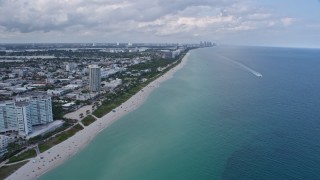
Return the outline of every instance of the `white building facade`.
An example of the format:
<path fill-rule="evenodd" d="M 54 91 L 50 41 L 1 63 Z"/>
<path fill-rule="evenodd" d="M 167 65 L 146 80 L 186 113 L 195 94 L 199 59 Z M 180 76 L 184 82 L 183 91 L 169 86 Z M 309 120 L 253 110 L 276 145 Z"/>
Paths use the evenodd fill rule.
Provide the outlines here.
<path fill-rule="evenodd" d="M 71 71 L 75 70 L 77 68 L 77 64 L 72 62 L 67 62 L 65 65 L 66 71 L 70 72 Z"/>
<path fill-rule="evenodd" d="M 5 103 L 0 103 L 0 132 L 13 131 L 17 131 L 17 123 L 16 110 L 15 103 L 13 102 L 3 102 Z"/>
<path fill-rule="evenodd" d="M 89 65 L 89 87 L 91 92 L 98 92 L 100 91 L 101 83 L 101 71 L 99 66 L 97 65 Z"/>
<path fill-rule="evenodd" d="M 7 149 L 9 141 L 9 137 L 4 135 L 0 135 L 0 156 L 3 156 L 7 151 Z"/>
<path fill-rule="evenodd" d="M 26 102 L 18 102 L 20 103 L 16 103 L 16 114 L 17 118 L 18 128 L 19 135 L 27 135 L 31 133 L 32 132 L 31 115 L 31 111 L 30 104 Z"/>
<path fill-rule="evenodd" d="M 31 133 L 33 125 L 38 125 L 47 124 L 53 121 L 52 106 L 51 96 L 40 96 L 38 97 L 19 97 L 14 100 L 16 101 L 11 101 L 0 103 L 0 132 L 18 132 L 19 135 L 25 136 Z"/>
<path fill-rule="evenodd" d="M 41 97 L 34 97 L 30 98 L 31 112 L 32 125 L 36 125 L 47 124 L 53 121 L 52 106 L 52 101 L 50 96 L 43 96 Z"/>

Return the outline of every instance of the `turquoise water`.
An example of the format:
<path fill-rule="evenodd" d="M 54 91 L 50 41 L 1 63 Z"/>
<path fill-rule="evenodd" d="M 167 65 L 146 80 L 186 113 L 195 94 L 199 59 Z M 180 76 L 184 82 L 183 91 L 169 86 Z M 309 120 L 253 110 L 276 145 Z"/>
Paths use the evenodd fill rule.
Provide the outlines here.
<path fill-rule="evenodd" d="M 124 117 L 102 132 L 82 151 L 64 164 L 44 175 L 39 179 L 93 179 L 128 180 L 152 180 L 237 179 L 320 179 L 320 80 L 320 50 L 303 49 L 242 47 L 216 47 L 192 50 L 186 66 L 152 93 L 147 101 L 137 110 Z"/>

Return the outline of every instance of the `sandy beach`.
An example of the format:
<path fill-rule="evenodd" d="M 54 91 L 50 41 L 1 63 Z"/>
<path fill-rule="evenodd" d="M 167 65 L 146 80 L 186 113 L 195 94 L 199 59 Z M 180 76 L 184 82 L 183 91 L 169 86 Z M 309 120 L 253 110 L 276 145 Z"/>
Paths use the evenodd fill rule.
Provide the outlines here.
<path fill-rule="evenodd" d="M 86 127 L 75 135 L 63 142 L 55 146 L 43 153 L 32 159 L 27 163 L 6 179 L 11 180 L 20 180 L 22 179 L 27 180 L 32 179 L 36 179 L 45 173 L 60 165 L 61 164 L 77 153 L 82 149 L 98 134 L 104 129 L 111 125 L 114 122 L 128 113 L 136 109 L 147 99 L 149 95 L 155 88 L 159 87 L 161 83 L 171 78 L 175 72 L 182 68 L 186 63 L 189 53 L 183 58 L 181 63 L 175 67 L 170 70 L 162 76 L 158 78 L 145 87 L 140 91 L 134 95 L 128 100 L 115 109 L 117 112 L 111 112 L 107 114 L 101 118 L 99 118 L 93 123 L 89 126 Z"/>

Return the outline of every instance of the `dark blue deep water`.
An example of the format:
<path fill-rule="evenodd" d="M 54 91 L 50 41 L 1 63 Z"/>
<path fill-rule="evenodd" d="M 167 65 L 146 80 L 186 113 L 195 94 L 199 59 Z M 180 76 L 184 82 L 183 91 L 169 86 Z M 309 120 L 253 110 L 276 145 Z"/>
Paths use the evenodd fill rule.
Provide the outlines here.
<path fill-rule="evenodd" d="M 120 180 L 171 180 L 254 179 L 258 180 L 297 179 L 320 179 L 320 50 L 312 49 L 268 48 L 258 47 L 214 47 L 191 51 L 187 64 L 184 68 L 177 72 L 174 77 L 161 85 L 140 108 L 124 117 L 102 132 L 81 152 L 59 167 L 41 177 L 41 179 L 97 179 Z"/>

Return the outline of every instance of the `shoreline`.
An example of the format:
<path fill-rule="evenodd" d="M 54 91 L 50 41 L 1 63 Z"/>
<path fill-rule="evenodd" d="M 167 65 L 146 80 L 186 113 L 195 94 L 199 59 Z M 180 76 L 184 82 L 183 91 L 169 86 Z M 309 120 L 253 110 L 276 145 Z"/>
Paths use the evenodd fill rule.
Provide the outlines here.
<path fill-rule="evenodd" d="M 185 54 L 180 63 L 150 83 L 123 103 L 116 108 L 115 107 L 116 112 L 112 111 L 100 118 L 71 137 L 61 143 L 54 146 L 50 149 L 42 153 L 38 156 L 32 159 L 27 163 L 5 179 L 11 180 L 22 179 L 27 180 L 32 179 L 36 179 L 48 172 L 52 170 L 65 162 L 84 148 L 91 142 L 93 138 L 97 136 L 101 132 L 108 127 L 114 122 L 118 120 L 122 117 L 135 110 L 141 106 L 147 99 L 153 90 L 159 87 L 161 83 L 162 83 L 173 77 L 174 73 L 183 68 L 187 61 L 190 51 Z M 40 157 L 44 157 L 41 160 Z"/>

